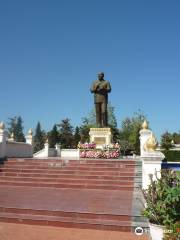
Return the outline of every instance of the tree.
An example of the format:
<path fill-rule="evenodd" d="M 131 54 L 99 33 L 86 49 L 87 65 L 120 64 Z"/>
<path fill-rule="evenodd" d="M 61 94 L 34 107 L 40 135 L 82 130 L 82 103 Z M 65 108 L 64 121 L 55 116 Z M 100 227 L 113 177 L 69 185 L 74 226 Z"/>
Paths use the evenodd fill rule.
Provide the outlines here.
<path fill-rule="evenodd" d="M 57 125 L 59 128 L 60 137 L 61 147 L 64 148 L 72 148 L 73 144 L 73 128 L 71 124 L 70 123 L 70 119 L 66 118 L 67 119 L 63 119 L 60 124 L 57 124 Z"/>
<path fill-rule="evenodd" d="M 120 141 L 120 149 L 122 154 L 125 155 L 129 155 L 131 152 L 133 148 L 133 146 L 129 143 L 130 142 L 126 140 L 122 140 L 120 139 L 119 143 Z"/>
<path fill-rule="evenodd" d="M 48 132 L 48 138 L 49 146 L 50 148 L 54 148 L 57 142 L 58 144 L 60 141 L 60 139 L 59 132 L 58 132 L 56 124 L 55 124 L 50 132 Z"/>
<path fill-rule="evenodd" d="M 37 152 L 44 148 L 45 139 L 45 135 L 44 131 L 42 131 L 40 122 L 38 122 L 35 130 L 34 141 L 34 152 Z"/>
<path fill-rule="evenodd" d="M 163 135 L 162 133 L 161 140 L 161 147 L 166 150 L 170 150 L 168 149 L 172 148 L 172 141 L 173 139 L 172 134 L 170 134 L 167 130 Z"/>
<path fill-rule="evenodd" d="M 180 144 L 180 132 L 176 133 L 178 132 L 174 132 L 172 135 L 173 140 L 175 144 Z"/>
<path fill-rule="evenodd" d="M 90 128 L 94 127 L 95 126 L 91 123 L 90 123 L 89 119 L 85 117 L 85 118 L 82 119 L 82 123 L 79 129 L 81 139 L 80 137 L 80 140 L 82 143 L 89 142 L 90 138 L 89 134 Z"/>
<path fill-rule="evenodd" d="M 110 102 L 109 102 L 107 106 L 108 120 L 108 126 L 112 127 L 117 128 L 117 122 L 115 114 L 115 107 L 112 106 Z M 88 123 L 89 124 L 95 127 L 97 127 L 96 124 L 96 118 L 95 107 L 94 107 L 89 114 L 86 119 Z"/>
<path fill-rule="evenodd" d="M 94 127 L 98 127 L 96 125 L 96 118 L 95 109 L 94 107 L 88 116 L 89 117 L 83 118 L 82 126 L 81 124 L 80 129 L 81 140 L 82 142 L 89 141 L 89 132 L 90 128 Z M 111 129 L 112 133 L 112 138 L 113 142 L 118 142 L 119 140 L 119 131 L 117 127 L 117 122 L 115 114 L 115 108 L 110 104 L 112 103 L 108 103 L 107 107 L 108 117 L 108 125 Z"/>
<path fill-rule="evenodd" d="M 74 138 L 74 142 L 73 140 L 74 144 L 73 144 L 75 148 L 76 148 L 81 139 L 80 133 L 80 129 L 81 128 L 77 127 L 75 129 Z"/>
<path fill-rule="evenodd" d="M 18 142 L 25 142 L 25 137 L 23 131 L 23 121 L 21 117 L 22 116 L 16 116 L 8 119 L 11 120 L 8 123 L 9 127 L 8 130 L 10 137 L 13 132 L 14 135 L 14 140 Z"/>
<path fill-rule="evenodd" d="M 122 125 L 120 131 L 120 140 L 126 141 L 128 142 L 130 147 L 132 147 L 132 149 L 136 154 L 140 154 L 140 147 L 139 132 L 141 129 L 142 124 L 146 118 L 146 117 L 142 111 L 140 110 L 137 111 L 139 112 L 135 112 L 133 117 L 131 118 L 128 117 L 122 121 Z M 121 145 L 121 142 L 120 143 Z"/>
<path fill-rule="evenodd" d="M 115 107 L 112 106 L 110 102 L 109 102 L 107 107 L 108 115 L 108 125 L 112 128 L 117 128 L 117 122 L 115 114 Z"/>
<path fill-rule="evenodd" d="M 119 142 L 119 130 L 117 126 L 117 122 L 115 114 L 115 108 L 109 103 L 107 107 L 108 115 L 108 124 L 111 129 L 112 135 L 112 141 L 116 143 L 117 142 Z"/>

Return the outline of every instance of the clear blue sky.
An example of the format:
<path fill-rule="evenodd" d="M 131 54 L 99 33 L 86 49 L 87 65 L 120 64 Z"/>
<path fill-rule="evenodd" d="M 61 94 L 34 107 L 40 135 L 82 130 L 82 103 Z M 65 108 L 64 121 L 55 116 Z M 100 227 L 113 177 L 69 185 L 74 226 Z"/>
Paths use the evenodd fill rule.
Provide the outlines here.
<path fill-rule="evenodd" d="M 0 120 L 7 122 L 8 117 L 21 115 L 24 121 L 25 130 L 35 127 L 39 120 L 45 130 L 51 130 L 53 123 L 58 123 L 64 118 L 69 117 L 74 126 L 79 125 L 83 116 L 87 116 L 93 106 L 93 97 L 89 91 L 91 82 L 96 79 L 96 72 L 105 71 L 105 78 L 112 83 L 112 91 L 109 98 L 114 107 L 119 126 L 125 117 L 130 116 L 139 109 L 145 112 L 154 132 L 158 137 L 166 130 L 172 131 L 180 131 L 180 112 L 179 108 L 180 90 L 180 0 L 174 0 L 94 0 L 0 0 L 0 73 L 1 91 Z"/>

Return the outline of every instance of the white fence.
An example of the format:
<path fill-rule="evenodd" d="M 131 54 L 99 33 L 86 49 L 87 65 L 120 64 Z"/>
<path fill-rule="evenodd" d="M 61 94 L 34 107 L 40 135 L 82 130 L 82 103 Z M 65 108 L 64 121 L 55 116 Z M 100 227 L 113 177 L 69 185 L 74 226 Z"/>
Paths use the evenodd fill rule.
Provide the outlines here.
<path fill-rule="evenodd" d="M 0 158 L 9 157 L 33 157 L 33 153 L 32 138 L 32 131 L 29 131 L 28 135 L 26 137 L 26 143 L 22 142 L 15 142 L 11 137 L 11 140 L 8 140 L 8 136 L 7 132 L 3 123 L 0 123 Z"/>

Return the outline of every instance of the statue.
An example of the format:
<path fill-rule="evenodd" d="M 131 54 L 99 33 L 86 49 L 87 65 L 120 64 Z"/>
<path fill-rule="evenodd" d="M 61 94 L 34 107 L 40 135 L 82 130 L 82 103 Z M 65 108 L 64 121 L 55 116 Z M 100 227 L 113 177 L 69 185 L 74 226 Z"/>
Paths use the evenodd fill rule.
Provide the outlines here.
<path fill-rule="evenodd" d="M 108 93 L 111 92 L 111 86 L 109 82 L 109 81 L 104 80 L 104 74 L 105 73 L 101 72 L 97 74 L 98 78 L 98 80 L 94 81 L 91 88 L 91 92 L 94 93 L 94 100 L 96 112 L 96 123 L 98 127 L 107 127 L 108 125 L 107 109 L 108 99 Z"/>

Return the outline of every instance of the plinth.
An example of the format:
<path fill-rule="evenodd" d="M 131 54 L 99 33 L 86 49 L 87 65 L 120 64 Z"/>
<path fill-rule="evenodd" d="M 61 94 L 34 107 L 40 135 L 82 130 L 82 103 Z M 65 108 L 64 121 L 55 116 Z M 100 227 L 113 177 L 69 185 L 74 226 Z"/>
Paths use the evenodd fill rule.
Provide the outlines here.
<path fill-rule="evenodd" d="M 104 145 L 110 145 L 111 143 L 111 129 L 109 128 L 90 128 L 90 133 L 89 131 L 90 138 L 90 142 L 96 143 L 96 148 L 103 148 Z"/>

